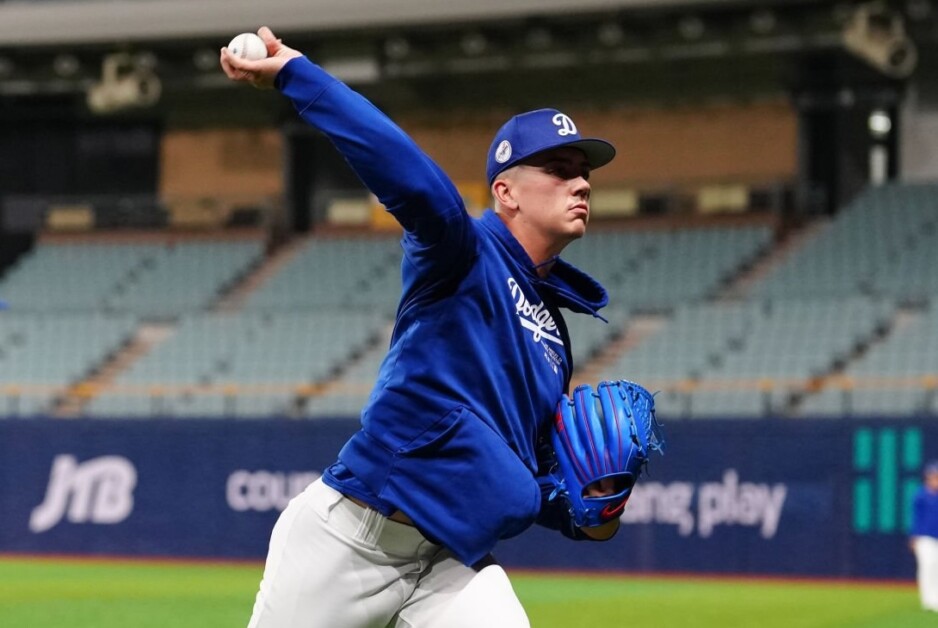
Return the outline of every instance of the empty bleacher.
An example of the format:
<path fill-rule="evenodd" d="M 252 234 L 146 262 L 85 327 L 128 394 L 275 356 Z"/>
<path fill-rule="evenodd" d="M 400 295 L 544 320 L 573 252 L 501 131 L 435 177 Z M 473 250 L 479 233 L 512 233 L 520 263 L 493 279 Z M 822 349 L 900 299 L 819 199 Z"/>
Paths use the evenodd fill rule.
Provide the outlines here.
<path fill-rule="evenodd" d="M 9 271 L 0 283 L 0 294 L 20 312 L 66 311 L 79 312 L 126 312 L 145 318 L 167 319 L 209 307 L 225 289 L 261 260 L 263 249 L 261 241 L 214 242 L 209 241 L 169 243 L 101 243 L 41 244 Z"/>
<path fill-rule="evenodd" d="M 282 310 L 306 310 L 324 307 L 346 307 L 377 308 L 384 312 L 394 313 L 401 291 L 400 271 L 401 251 L 399 237 L 389 235 L 370 237 L 342 237 L 312 238 L 298 254 L 278 273 L 263 285 L 247 301 L 244 308 L 249 311 Z"/>
<path fill-rule="evenodd" d="M 764 298 L 805 297 L 824 298 L 862 294 L 874 294 L 917 299 L 928 298 L 936 293 L 933 266 L 938 220 L 938 184 L 903 185 L 893 184 L 867 190 L 845 209 L 796 256 L 780 267 L 757 288 L 754 294 Z"/>
<path fill-rule="evenodd" d="M 938 306 L 912 315 L 911 319 L 900 325 L 884 340 L 847 368 L 842 377 L 836 379 L 827 387 L 816 394 L 808 396 L 799 407 L 802 415 L 872 415 L 887 416 L 906 415 L 915 413 L 938 414 L 938 400 L 935 395 L 938 390 Z"/>
<path fill-rule="evenodd" d="M 659 412 L 665 417 L 938 413 L 937 319 L 938 207 L 938 185 L 890 186 L 867 191 L 745 294 L 725 288 L 773 248 L 773 230 L 766 226 L 722 226 L 633 229 L 596 224 L 587 239 L 570 245 L 563 257 L 593 275 L 610 290 L 611 304 L 603 313 L 610 323 L 585 315 L 566 313 L 577 369 L 599 379 L 630 378 L 659 390 Z M 0 278 L 0 295 L 14 307 L 0 317 L 0 415 L 45 413 L 59 407 L 63 391 L 88 401 L 77 406 L 87 416 L 356 416 L 366 402 L 385 351 L 400 292 L 401 249 L 397 235 L 327 235 L 308 238 L 230 308 L 213 312 L 220 299 L 266 260 L 259 240 L 219 241 L 42 243 Z M 103 384 L 80 387 L 146 324 L 164 324 L 171 334 Z M 647 337 L 628 330 L 651 319 L 662 321 Z"/>
<path fill-rule="evenodd" d="M 184 317 L 174 335 L 156 347 L 119 377 L 111 388 L 96 396 L 86 409 L 87 414 L 105 416 L 149 415 L 158 412 L 165 415 L 242 416 L 284 415 L 290 412 L 302 386 L 310 386 L 330 380 L 350 361 L 377 341 L 388 318 L 372 312 L 327 310 L 302 312 L 248 312 L 237 314 L 198 314 Z"/>
<path fill-rule="evenodd" d="M 564 258 L 595 276 L 611 292 L 613 305 L 642 310 L 668 310 L 684 303 L 696 302 L 712 296 L 728 281 L 734 277 L 768 249 L 772 242 L 772 228 L 764 226 L 754 227 L 718 227 L 668 230 L 628 231 L 619 230 L 601 231 L 597 229 L 582 241 L 573 243 L 564 253 Z"/>
<path fill-rule="evenodd" d="M 389 324 L 379 336 L 379 340 L 363 353 L 345 370 L 318 394 L 310 397 L 302 405 L 301 414 L 305 417 L 342 416 L 358 416 L 368 399 L 374 385 L 381 364 L 386 354 L 390 341 L 391 328 Z"/>
<path fill-rule="evenodd" d="M 628 377 L 664 391 L 658 407 L 663 415 L 700 416 L 758 416 L 769 413 L 785 413 L 791 396 L 804 388 L 811 379 L 830 373 L 887 328 L 894 309 L 891 302 L 859 297 L 840 299 L 701 304 L 679 307 L 670 323 L 604 370 L 603 378 Z"/>
<path fill-rule="evenodd" d="M 27 416 L 49 413 L 56 399 L 71 385 L 86 376 L 130 339 L 137 324 L 135 316 L 123 314 L 81 313 L 34 313 L 27 315 L 6 312 L 0 318 L 0 416 Z"/>

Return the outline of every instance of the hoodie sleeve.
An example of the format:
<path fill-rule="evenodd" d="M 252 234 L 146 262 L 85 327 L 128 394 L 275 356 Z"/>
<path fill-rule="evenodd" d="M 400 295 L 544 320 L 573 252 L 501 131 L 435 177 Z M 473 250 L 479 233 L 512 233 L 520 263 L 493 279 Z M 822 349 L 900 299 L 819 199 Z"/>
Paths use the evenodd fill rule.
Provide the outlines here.
<path fill-rule="evenodd" d="M 474 249 L 474 233 L 462 199 L 452 182 L 407 134 L 369 101 L 304 56 L 288 61 L 276 78 L 276 87 L 292 101 L 303 120 L 326 135 L 350 165 L 368 189 L 372 191 L 402 226 L 410 239 L 424 248 L 429 247 L 446 251 L 446 258 L 451 259 L 463 251 L 467 258 Z"/>

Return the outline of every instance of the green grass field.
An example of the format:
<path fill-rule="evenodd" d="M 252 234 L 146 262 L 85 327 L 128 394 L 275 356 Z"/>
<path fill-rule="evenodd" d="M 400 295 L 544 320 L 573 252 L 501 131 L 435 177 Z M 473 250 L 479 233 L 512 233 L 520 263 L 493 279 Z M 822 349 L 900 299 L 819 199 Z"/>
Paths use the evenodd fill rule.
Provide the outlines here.
<path fill-rule="evenodd" d="M 913 628 L 938 626 L 938 617 L 919 611 L 915 589 L 910 586 L 760 581 L 512 574 L 513 582 L 535 628 L 621 627 L 664 628 Z M 260 565 L 221 564 L 199 565 L 133 562 L 93 562 L 16 559 L 0 559 L 0 626 L 7 628 L 196 628 L 245 627 L 262 569 Z"/>

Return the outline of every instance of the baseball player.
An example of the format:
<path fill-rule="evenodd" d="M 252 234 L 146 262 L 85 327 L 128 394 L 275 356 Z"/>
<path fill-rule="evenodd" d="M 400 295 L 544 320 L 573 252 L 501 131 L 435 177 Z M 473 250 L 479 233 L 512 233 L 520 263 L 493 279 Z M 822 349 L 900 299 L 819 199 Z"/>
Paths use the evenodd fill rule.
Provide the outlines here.
<path fill-rule="evenodd" d="M 924 483 L 914 497 L 910 544 L 917 561 L 917 579 L 922 607 L 926 610 L 938 612 L 938 461 L 931 461 L 923 471 Z"/>
<path fill-rule="evenodd" d="M 367 100 L 264 29 L 258 31 L 271 56 L 260 61 L 239 60 L 222 48 L 220 63 L 231 80 L 277 89 L 293 103 L 302 119 L 325 134 L 403 228 L 403 289 L 391 344 L 357 432 L 340 451 L 337 461 L 283 512 L 272 533 L 265 570 L 250 627 L 522 627 L 530 625 L 505 574 L 490 555 L 498 540 L 519 534 L 537 521 L 575 539 L 607 540 L 618 530 L 620 505 L 606 510 L 617 515 L 580 527 L 548 495 L 543 443 L 559 400 L 568 389 L 572 371 L 571 346 L 560 308 L 595 316 L 608 300 L 602 285 L 558 257 L 566 245 L 584 235 L 589 217 L 590 172 L 612 160 L 616 151 L 607 141 L 582 137 L 571 118 L 549 108 L 514 116 L 497 133 L 487 156 L 487 178 L 495 203 L 480 220 L 469 216 L 453 183 L 410 138 Z M 587 485 L 581 494 L 602 496 L 619 489 L 609 479 Z"/>

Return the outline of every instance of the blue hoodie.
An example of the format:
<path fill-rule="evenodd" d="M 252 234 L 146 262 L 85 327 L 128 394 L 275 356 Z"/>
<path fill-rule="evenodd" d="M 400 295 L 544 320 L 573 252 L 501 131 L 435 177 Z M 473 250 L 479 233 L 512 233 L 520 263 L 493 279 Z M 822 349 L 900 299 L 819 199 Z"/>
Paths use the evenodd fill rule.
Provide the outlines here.
<path fill-rule="evenodd" d="M 537 477 L 545 461 L 539 450 L 560 397 L 568 388 L 573 366 L 569 339 L 559 307 L 593 315 L 609 301 L 606 292 L 595 280 L 558 258 L 546 278 L 540 278 L 532 261 L 498 216 L 489 210 L 480 220 L 469 216 L 454 185 L 438 166 L 397 126 L 360 95 L 303 57 L 289 61 L 277 77 L 277 87 L 292 100 L 304 120 L 327 135 L 365 184 L 404 228 L 402 273 L 403 289 L 389 351 L 361 419 L 361 428 L 340 451 L 337 462 L 323 474 L 326 484 L 368 503 L 387 516 L 398 509 L 406 513 L 426 536 L 443 544 L 465 564 L 473 564 L 490 552 L 499 539 L 517 535 L 542 517 L 542 492 Z"/>

